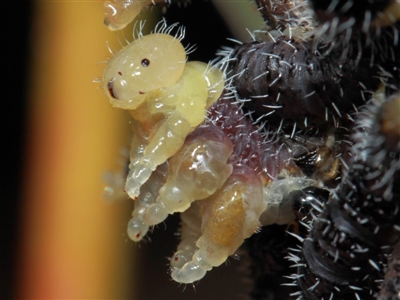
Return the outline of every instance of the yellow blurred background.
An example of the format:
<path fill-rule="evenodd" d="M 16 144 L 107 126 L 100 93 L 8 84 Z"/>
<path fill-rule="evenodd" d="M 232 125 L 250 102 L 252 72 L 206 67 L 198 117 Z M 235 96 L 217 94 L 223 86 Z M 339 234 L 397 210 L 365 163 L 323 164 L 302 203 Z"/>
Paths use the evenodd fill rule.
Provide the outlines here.
<path fill-rule="evenodd" d="M 18 298 L 54 299 L 58 298 L 71 299 L 129 298 L 134 297 L 135 283 L 127 265 L 134 265 L 134 247 L 127 240 L 125 232 L 132 205 L 128 200 L 109 204 L 102 198 L 103 182 L 102 175 L 105 171 L 117 168 L 118 154 L 128 140 L 129 121 L 122 112 L 111 108 L 103 92 L 92 80 L 101 76 L 103 65 L 97 64 L 110 56 L 105 42 L 117 43 L 115 34 L 108 31 L 102 23 L 102 1 L 35 1 L 33 9 L 32 38 L 28 103 L 27 138 L 23 184 L 23 204 L 21 208 L 22 225 L 19 244 L 20 248 L 17 272 L 18 283 L 17 290 Z"/>

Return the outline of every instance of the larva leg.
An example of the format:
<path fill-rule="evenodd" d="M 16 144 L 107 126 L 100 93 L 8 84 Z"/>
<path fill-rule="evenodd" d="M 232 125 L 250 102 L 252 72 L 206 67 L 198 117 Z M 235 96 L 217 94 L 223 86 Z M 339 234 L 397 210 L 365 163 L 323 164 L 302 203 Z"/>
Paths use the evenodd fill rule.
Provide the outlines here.
<path fill-rule="evenodd" d="M 251 236 L 258 227 L 260 214 L 264 210 L 265 206 L 263 199 L 263 193 L 262 182 L 260 178 L 251 168 L 244 166 L 240 166 L 235 168 L 233 173 L 219 190 L 200 204 L 202 206 L 200 210 L 202 218 L 201 237 L 196 241 L 197 250 L 190 261 L 184 264 L 182 268 L 175 268 L 172 272 L 172 277 L 175 281 L 183 283 L 191 283 L 202 278 L 208 270 L 225 262 L 229 255 L 233 254 L 243 242 L 245 238 Z"/>
<path fill-rule="evenodd" d="M 106 1 L 104 4 L 104 10 L 105 14 L 104 23 L 110 30 L 114 31 L 123 29 L 126 25 L 133 21 L 143 8 L 151 4 L 153 2 L 150 0 L 114 0 L 114 2 Z"/>
<path fill-rule="evenodd" d="M 196 132 L 189 136 L 185 142 L 184 146 L 169 161 L 168 179 L 164 186 L 160 189 L 159 196 L 156 203 L 150 206 L 144 217 L 146 222 L 150 225 L 160 224 L 169 214 L 186 211 L 194 200 L 204 199 L 208 197 L 221 187 L 232 172 L 232 166 L 227 163 L 232 151 L 232 143 L 215 125 L 205 125 L 196 129 Z"/>
<path fill-rule="evenodd" d="M 139 195 L 140 186 L 146 182 L 157 166 L 165 162 L 170 157 L 176 153 L 182 146 L 185 139 L 192 129 L 189 123 L 182 117 L 180 113 L 175 112 L 161 124 L 154 134 L 149 137 L 149 142 L 143 152 L 143 156 L 136 160 L 130 162 L 130 172 L 129 172 L 126 184 L 126 191 L 131 198 L 134 199 Z"/>
<path fill-rule="evenodd" d="M 197 239 L 201 236 L 201 226 L 200 207 L 199 202 L 195 201 L 185 212 L 181 213 L 181 241 L 177 249 L 177 250 L 171 258 L 170 263 L 172 270 L 176 268 L 182 268 L 184 264 L 191 260 L 193 255 L 197 249 L 196 244 Z"/>
<path fill-rule="evenodd" d="M 148 134 L 137 120 L 133 119 L 132 120 L 132 128 L 133 134 L 131 143 L 130 156 L 130 161 L 129 168 L 130 170 L 135 168 L 135 164 L 136 164 L 140 161 L 144 154 L 144 150 L 148 143 Z"/>
<path fill-rule="evenodd" d="M 127 232 L 130 239 L 137 242 L 141 240 L 146 234 L 149 228 L 149 226 L 143 221 L 144 214 L 148 207 L 156 201 L 160 187 L 165 183 L 168 172 L 168 167 L 166 162 L 158 167 L 152 174 L 148 181 L 142 186 L 142 192 L 139 196 L 135 202 L 135 208 L 132 214 L 132 218 L 128 223 L 128 228 Z"/>

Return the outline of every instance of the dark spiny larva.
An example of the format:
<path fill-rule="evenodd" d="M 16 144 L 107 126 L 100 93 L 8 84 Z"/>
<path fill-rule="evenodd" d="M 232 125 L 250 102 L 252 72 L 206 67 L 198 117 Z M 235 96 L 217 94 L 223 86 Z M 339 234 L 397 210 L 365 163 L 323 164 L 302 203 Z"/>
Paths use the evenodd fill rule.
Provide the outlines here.
<path fill-rule="evenodd" d="M 399 158 L 400 101 L 391 99 L 398 96 L 400 59 L 398 10 L 399 1 L 285 1 L 255 0 L 269 29 L 269 38 L 247 42 L 233 50 L 227 60 L 232 86 L 239 99 L 244 99 L 243 107 L 258 124 L 266 123 L 265 128 L 269 130 L 283 129 L 293 142 L 303 133 L 309 138 L 333 135 L 337 144 L 326 156 L 334 162 L 341 155 L 343 163 L 336 176 L 343 176 L 342 181 L 331 194 L 327 205 L 328 193 L 325 189 L 333 189 L 337 184 L 335 172 L 330 179 L 315 171 L 318 154 L 327 146 L 316 143 L 314 148 L 304 143 L 306 151 L 300 154 L 293 150 L 293 159 L 307 176 L 321 180 L 323 189 L 313 187 L 291 193 L 294 213 L 306 226 L 295 231 L 303 242 L 302 246 L 294 249 L 287 257 L 298 269 L 298 273 L 290 276 L 295 282 L 288 287 L 287 293 L 299 299 L 375 299 L 378 294 L 389 256 L 399 236 L 400 163 Z M 269 229 L 265 227 L 258 237 L 252 237 L 248 243 L 250 255 L 258 267 L 254 267 L 255 288 L 252 296 L 256 299 L 284 299 L 283 294 L 267 283 L 277 274 L 285 275 L 285 271 L 276 267 L 276 263 L 285 266 L 280 260 L 276 251 L 284 253 L 284 246 L 292 247 L 290 241 L 283 237 L 275 249 L 268 238 L 278 240 Z M 371 98 L 379 86 L 384 86 L 385 104 Z M 395 297 L 397 291 L 393 288 L 387 293 Z M 367 103 L 367 107 L 360 114 L 359 109 Z M 388 123 L 392 124 L 390 131 L 385 127 Z M 292 292 L 293 285 L 298 287 L 298 291 Z M 395 10 L 387 10 L 394 5 Z M 354 156 L 348 157 L 347 151 Z M 395 277 L 387 281 L 394 282 Z"/>
<path fill-rule="evenodd" d="M 352 112 L 354 108 L 364 104 L 370 97 L 370 91 L 375 90 L 380 82 L 378 76 L 370 76 L 377 73 L 379 68 L 370 65 L 369 59 L 362 58 L 358 66 L 351 57 L 344 64 L 340 63 L 334 55 L 328 57 L 320 56 L 313 49 L 313 43 L 294 40 L 285 36 L 281 36 L 272 41 L 263 42 L 255 41 L 243 44 L 234 50 L 230 56 L 229 69 L 231 74 L 237 74 L 231 81 L 236 90 L 239 98 L 250 100 L 245 102 L 244 107 L 253 112 L 253 119 L 268 120 L 269 124 L 280 124 L 282 119 L 301 128 L 306 128 L 315 125 L 330 124 L 342 118 L 350 118 L 348 113 Z"/>
<path fill-rule="evenodd" d="M 298 274 L 293 277 L 301 289 L 301 299 L 371 299 L 378 293 L 380 286 L 378 282 L 387 263 L 387 257 L 395 243 L 399 240 L 400 220 L 400 209 L 399 205 L 400 187 L 393 184 L 400 181 L 400 138 L 399 127 L 394 134 L 383 127 L 386 122 L 398 124 L 398 120 L 388 120 L 384 113 L 387 109 L 399 112 L 400 104 L 400 98 L 386 100 L 382 109 L 376 104 L 371 104 L 361 112 L 357 121 L 357 128 L 353 136 L 355 143 L 352 153 L 353 157 L 348 163 L 349 170 L 336 191 L 332 193 L 328 202 L 324 207 L 322 212 L 310 225 L 310 235 L 304 241 L 302 255 L 298 260 Z M 394 118 L 399 118 L 396 113 Z"/>
<path fill-rule="evenodd" d="M 310 214 L 313 209 L 313 207 L 320 206 L 322 207 L 327 200 L 329 196 L 329 191 L 315 187 L 308 187 L 301 190 L 297 190 L 290 193 L 289 197 L 293 198 L 291 199 L 293 211 L 296 216 L 298 220 L 305 222 L 310 221 L 311 214 Z"/>
<path fill-rule="evenodd" d="M 323 52 L 326 56 L 332 51 L 342 51 L 341 58 L 344 61 L 348 55 L 349 48 L 353 48 L 361 55 L 369 55 L 372 62 L 383 65 L 391 61 L 398 61 L 399 47 L 398 35 L 399 27 L 398 21 L 400 3 L 396 0 L 332 0 L 328 1 L 324 0 L 312 0 L 310 3 L 313 9 L 316 22 L 320 23 L 315 32 L 317 43 L 321 42 L 331 45 Z"/>
<path fill-rule="evenodd" d="M 255 0 L 269 29 L 269 38 L 247 42 L 233 50 L 227 59 L 232 88 L 243 101 L 243 107 L 259 125 L 264 123 L 267 130 L 282 129 L 287 135 L 291 132 L 290 141 L 299 141 L 300 134 L 307 136 L 304 145 L 305 151 L 300 154 L 293 150 L 293 158 L 305 175 L 321 181 L 324 189 L 309 188 L 291 193 L 294 214 L 307 226 L 295 230 L 304 242 L 301 247 L 294 247 L 287 236 L 279 238 L 273 234 L 279 230 L 266 228 L 257 236 L 251 238 L 248 243 L 250 255 L 255 263 L 253 267 L 255 286 L 252 295 L 254 299 L 286 299 L 288 294 L 303 299 L 375 299 L 379 291 L 388 257 L 399 235 L 397 229 L 400 219 L 398 215 L 399 181 L 399 124 L 393 126 L 396 133 L 384 129 L 385 120 L 393 120 L 399 116 L 385 117 L 385 106 L 381 111 L 379 102 L 369 103 L 373 94 L 382 83 L 385 87 L 386 98 L 398 92 L 399 82 L 399 23 L 393 20 L 388 24 L 376 20 L 393 1 L 312 1 L 315 11 L 304 1 L 275 1 Z M 322 161 L 330 160 L 328 170 L 342 154 L 343 165 L 348 166 L 326 178 L 317 162 L 325 148 L 329 152 Z M 268 284 L 278 274 L 294 279 L 294 284 L 287 284 L 286 294 Z M 279 258 L 286 253 L 283 247 L 290 247 L 296 252 L 287 254 L 288 260 L 294 262 L 299 272 L 290 276 L 285 272 L 285 264 Z M 331 148 L 319 143 L 308 144 L 308 138 L 319 137 L 326 141 L 328 135 L 333 135 L 337 145 Z M 325 190 L 336 186 L 340 175 L 344 177 L 326 205 L 329 193 Z M 367 103 L 368 107 L 360 114 L 358 109 Z M 348 158 L 345 148 L 353 154 L 354 158 Z M 279 240 L 279 246 L 273 246 L 274 242 Z M 355 126 L 353 118 L 359 119 Z M 291 290 L 296 286 L 300 291 Z M 303 231 L 308 227 L 309 233 Z"/>
<path fill-rule="evenodd" d="M 278 1 L 264 0 L 255 0 L 259 10 L 269 28 L 272 29 L 284 30 L 287 26 L 294 27 L 300 27 L 306 30 L 312 30 L 314 26 L 314 22 L 312 19 L 312 12 L 304 1 L 300 1 L 296 2 L 292 0 L 282 0 Z"/>

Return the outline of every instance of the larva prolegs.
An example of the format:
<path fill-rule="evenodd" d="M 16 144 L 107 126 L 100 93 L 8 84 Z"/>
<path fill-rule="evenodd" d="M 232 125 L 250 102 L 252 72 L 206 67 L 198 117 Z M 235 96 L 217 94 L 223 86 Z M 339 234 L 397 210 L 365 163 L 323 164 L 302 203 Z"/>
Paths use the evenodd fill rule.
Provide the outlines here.
<path fill-rule="evenodd" d="M 128 235 L 130 239 L 136 242 L 141 241 L 148 231 L 150 226 L 144 222 L 144 215 L 150 205 L 156 202 L 156 201 L 160 187 L 164 184 L 168 175 L 168 171 L 167 164 L 165 163 L 157 167 L 157 168 L 152 174 L 148 181 L 141 187 L 141 193 L 138 197 L 135 202 L 135 208 L 132 213 L 132 217 L 128 223 L 127 229 Z"/>
<path fill-rule="evenodd" d="M 190 261 L 193 255 L 198 248 L 196 246 L 196 242 L 201 235 L 201 224 L 200 207 L 199 202 L 196 201 L 185 211 L 181 213 L 181 240 L 177 248 L 177 250 L 171 258 L 170 261 L 170 265 L 172 270 L 177 268 L 179 269 L 183 267 L 186 263 Z"/>
<path fill-rule="evenodd" d="M 261 178 L 250 168 L 245 166 L 236 166 L 232 174 L 218 191 L 208 198 L 199 203 L 202 220 L 201 235 L 195 245 L 199 248 L 194 254 L 191 260 L 186 263 L 180 268 L 173 269 L 171 276 L 175 281 L 183 283 L 191 283 L 200 279 L 210 270 L 226 261 L 227 257 L 235 252 L 247 237 L 251 236 L 258 227 L 260 214 L 265 208 Z"/>
<path fill-rule="evenodd" d="M 191 130 L 190 124 L 183 118 L 179 112 L 175 112 L 160 126 L 155 134 L 151 138 L 148 144 L 144 150 L 143 157 L 136 161 L 131 160 L 130 167 L 130 172 L 129 172 L 126 184 L 126 191 L 131 198 L 133 199 L 139 195 L 140 188 L 148 179 L 157 166 L 161 164 L 178 151 L 182 147 L 185 137 Z"/>

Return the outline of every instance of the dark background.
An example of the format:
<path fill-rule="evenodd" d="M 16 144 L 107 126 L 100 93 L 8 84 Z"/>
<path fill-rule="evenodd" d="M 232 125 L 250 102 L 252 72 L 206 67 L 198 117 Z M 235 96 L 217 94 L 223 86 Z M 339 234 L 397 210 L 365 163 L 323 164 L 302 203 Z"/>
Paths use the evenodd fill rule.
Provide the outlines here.
<path fill-rule="evenodd" d="M 26 97 L 28 90 L 27 84 L 30 49 L 30 37 L 32 1 L 7 1 L 1 4 L 2 18 L 2 36 L 0 52 L 1 56 L 1 90 L 3 91 L 1 99 L 2 105 L 1 131 L 2 135 L 1 150 L 2 163 L 1 178 L 1 189 L 0 244 L 0 299 L 11 299 L 14 287 L 16 248 L 18 237 L 19 213 L 19 206 L 21 202 L 21 173 L 23 166 L 24 123 L 27 112 L 26 107 Z"/>

